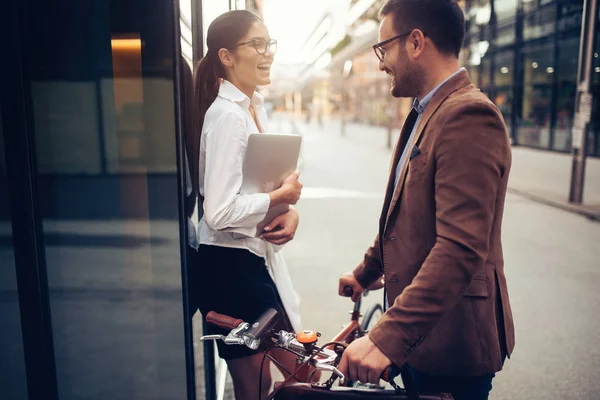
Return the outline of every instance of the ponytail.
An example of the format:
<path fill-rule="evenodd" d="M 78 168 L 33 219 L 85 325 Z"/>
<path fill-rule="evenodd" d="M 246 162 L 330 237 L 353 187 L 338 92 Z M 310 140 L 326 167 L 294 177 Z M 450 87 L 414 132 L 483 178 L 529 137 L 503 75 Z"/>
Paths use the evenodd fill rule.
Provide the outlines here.
<path fill-rule="evenodd" d="M 187 143 L 192 148 L 191 161 L 192 165 L 191 172 L 193 192 L 195 196 L 199 196 L 199 159 L 201 136 L 205 116 L 207 111 L 218 95 L 220 85 L 220 81 L 223 76 L 222 65 L 219 60 L 217 53 L 209 51 L 205 57 L 199 62 L 196 65 L 194 73 L 194 100 L 195 128 L 190 130 Z"/>

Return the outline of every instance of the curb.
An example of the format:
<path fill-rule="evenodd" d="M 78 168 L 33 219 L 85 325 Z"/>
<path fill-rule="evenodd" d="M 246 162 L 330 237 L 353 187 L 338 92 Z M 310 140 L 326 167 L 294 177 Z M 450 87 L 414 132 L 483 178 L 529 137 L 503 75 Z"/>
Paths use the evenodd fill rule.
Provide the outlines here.
<path fill-rule="evenodd" d="M 509 187 L 506 192 L 508 192 L 533 201 L 566 211 L 580 215 L 585 217 L 595 222 L 600 222 L 600 213 L 586 210 L 579 206 L 573 205 L 551 200 L 541 196 L 536 195 L 523 191 Z"/>

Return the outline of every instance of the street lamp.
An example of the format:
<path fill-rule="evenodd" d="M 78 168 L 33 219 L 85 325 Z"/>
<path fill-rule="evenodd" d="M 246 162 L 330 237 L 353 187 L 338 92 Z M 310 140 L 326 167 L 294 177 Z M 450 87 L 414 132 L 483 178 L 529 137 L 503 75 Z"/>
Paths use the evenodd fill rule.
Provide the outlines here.
<path fill-rule="evenodd" d="M 340 111 L 341 109 L 341 135 L 344 136 L 346 135 L 346 103 L 347 97 L 346 81 L 350 74 L 352 67 L 352 60 L 346 60 L 343 67 L 342 76 L 342 86 L 341 90 L 342 94 Z"/>
<path fill-rule="evenodd" d="M 580 204 L 583 202 L 583 194 L 585 175 L 585 167 L 587 152 L 587 134 L 590 127 L 590 123 L 592 111 L 592 98 L 591 89 L 593 80 L 592 71 L 594 52 L 594 44 L 598 7 L 597 0 L 585 0 L 580 45 L 578 74 L 577 105 L 575 111 L 575 121 L 572 130 L 572 156 L 573 154 L 569 199 L 569 203 Z"/>

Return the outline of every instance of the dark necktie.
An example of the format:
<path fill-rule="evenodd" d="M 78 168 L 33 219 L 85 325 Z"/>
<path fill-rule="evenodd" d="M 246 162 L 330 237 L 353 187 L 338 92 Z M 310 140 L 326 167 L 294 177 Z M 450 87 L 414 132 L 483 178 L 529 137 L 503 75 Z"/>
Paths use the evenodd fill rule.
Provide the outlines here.
<path fill-rule="evenodd" d="M 399 161 L 403 153 L 405 148 L 407 145 L 415 124 L 418 118 L 419 114 L 415 108 L 413 107 L 410 112 L 403 126 L 402 133 L 399 139 L 399 144 L 397 156 L 397 160 Z"/>
<path fill-rule="evenodd" d="M 402 128 L 394 154 L 393 165 L 394 178 L 391 182 L 392 184 L 388 186 L 383 209 L 383 215 L 387 215 L 388 209 L 394 192 L 395 186 L 396 171 L 403 152 L 408 143 L 410 137 L 416 121 L 419 115 L 415 108 L 413 107 L 408 115 Z"/>

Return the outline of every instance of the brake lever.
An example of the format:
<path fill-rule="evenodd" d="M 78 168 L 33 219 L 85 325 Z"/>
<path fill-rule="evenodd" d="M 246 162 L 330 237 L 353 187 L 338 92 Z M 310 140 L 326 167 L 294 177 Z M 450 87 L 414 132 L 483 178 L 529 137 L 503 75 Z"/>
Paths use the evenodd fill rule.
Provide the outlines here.
<path fill-rule="evenodd" d="M 316 368 L 319 370 L 327 371 L 330 372 L 342 380 L 344 380 L 345 376 L 341 372 L 340 370 L 333 366 L 332 365 L 324 364 L 317 363 Z"/>
<path fill-rule="evenodd" d="M 222 340 L 225 344 L 230 345 L 248 345 L 250 348 L 250 344 L 245 341 L 243 333 L 249 328 L 249 323 L 242 323 L 234 329 L 226 336 L 218 334 L 202 336 L 199 341 L 218 340 Z M 254 349 L 257 348 L 260 341 L 257 343 L 252 343 Z"/>
<path fill-rule="evenodd" d="M 200 337 L 200 339 L 199 340 L 203 342 L 203 341 L 216 340 L 221 340 L 225 341 L 226 337 L 222 335 L 218 334 L 214 334 L 216 335 L 208 335 Z"/>
<path fill-rule="evenodd" d="M 342 382 L 346 378 L 337 368 L 332 365 L 327 364 L 317 363 L 315 366 L 316 369 L 319 370 L 327 371 L 332 373 L 331 377 L 327 381 L 322 383 L 318 382 L 311 382 L 311 386 L 315 388 L 328 389 L 328 391 L 339 377 Z"/>

